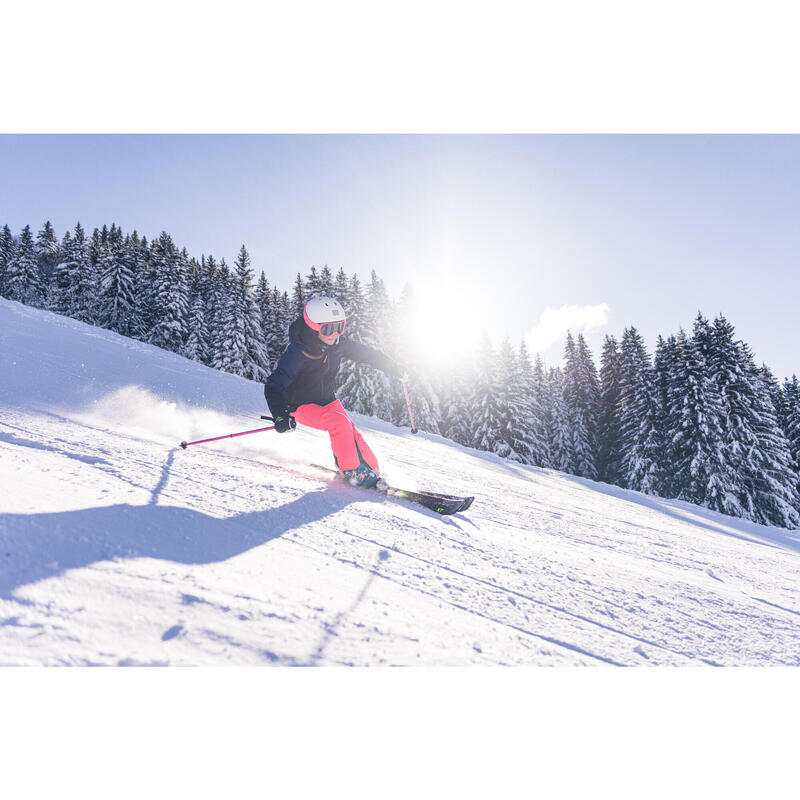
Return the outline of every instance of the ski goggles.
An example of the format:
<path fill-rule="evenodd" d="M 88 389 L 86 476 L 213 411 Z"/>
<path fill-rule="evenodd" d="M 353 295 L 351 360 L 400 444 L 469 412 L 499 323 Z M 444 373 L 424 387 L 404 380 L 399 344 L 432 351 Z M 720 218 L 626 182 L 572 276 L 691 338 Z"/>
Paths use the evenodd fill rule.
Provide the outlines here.
<path fill-rule="evenodd" d="M 335 333 L 340 334 L 344 331 L 345 325 L 345 320 L 335 322 L 321 323 L 318 331 L 324 336 L 329 336 Z"/>

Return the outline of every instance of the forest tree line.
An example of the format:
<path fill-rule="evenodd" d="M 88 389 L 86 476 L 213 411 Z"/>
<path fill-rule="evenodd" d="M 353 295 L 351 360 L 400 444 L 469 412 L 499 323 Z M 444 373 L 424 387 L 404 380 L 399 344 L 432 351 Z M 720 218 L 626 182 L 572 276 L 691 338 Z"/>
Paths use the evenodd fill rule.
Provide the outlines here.
<path fill-rule="evenodd" d="M 606 335 L 598 368 L 583 336 L 567 334 L 563 367 L 547 367 L 540 356 L 507 339 L 496 349 L 485 334 L 471 361 L 434 372 L 415 368 L 399 324 L 413 318 L 415 300 L 409 287 L 395 302 L 374 270 L 365 284 L 354 274 L 313 267 L 306 276 L 298 274 L 290 291 L 282 291 L 261 272 L 257 280 L 244 245 L 232 265 L 205 254 L 198 260 L 176 246 L 167 232 L 150 242 L 113 224 L 87 234 L 79 223 L 59 240 L 49 221 L 34 235 L 29 225 L 15 236 L 6 224 L 0 232 L 0 296 L 59 313 L 155 345 L 211 367 L 263 382 L 288 344 L 288 328 L 310 296 L 318 292 L 339 298 L 347 313 L 347 335 L 382 350 L 411 369 L 410 389 L 417 427 L 519 463 L 545 467 L 667 498 L 676 498 L 757 522 L 791 528 L 800 526 L 800 385 L 796 376 L 779 383 L 765 365 L 757 366 L 751 351 L 722 314 L 712 321 L 698 313 L 691 331 L 658 338 L 652 357 L 637 329 L 628 326 L 619 339 Z M 409 424 L 402 385 L 366 365 L 344 362 L 339 397 L 352 412 L 373 415 L 398 425 Z"/>

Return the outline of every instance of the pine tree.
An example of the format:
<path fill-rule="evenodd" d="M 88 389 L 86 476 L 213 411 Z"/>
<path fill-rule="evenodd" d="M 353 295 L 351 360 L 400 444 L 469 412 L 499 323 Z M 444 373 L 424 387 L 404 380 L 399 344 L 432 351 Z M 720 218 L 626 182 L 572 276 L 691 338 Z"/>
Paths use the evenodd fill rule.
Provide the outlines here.
<path fill-rule="evenodd" d="M 601 481 L 619 485 L 621 480 L 621 469 L 619 461 L 620 442 L 619 419 L 617 408 L 620 394 L 620 356 L 617 340 L 612 336 L 606 335 L 601 357 L 600 382 L 600 405 L 598 419 L 598 477 Z"/>
<path fill-rule="evenodd" d="M 273 325 L 272 294 L 265 273 L 262 271 L 254 293 L 254 299 L 259 311 L 259 319 L 266 351 L 266 367 L 268 372 L 271 372 L 276 362 L 271 361 L 269 342 Z"/>
<path fill-rule="evenodd" d="M 385 287 L 373 269 L 366 299 L 362 295 L 360 285 L 355 277 L 350 286 L 351 309 L 346 330 L 348 336 L 379 350 L 384 350 L 390 323 L 389 302 Z M 369 365 L 355 362 L 345 362 L 340 373 L 342 402 L 353 412 L 376 416 L 387 421 L 392 421 L 392 397 L 389 377 Z"/>
<path fill-rule="evenodd" d="M 548 425 L 549 411 L 549 392 L 546 371 L 540 354 L 536 354 L 529 386 L 534 414 L 533 431 L 535 446 L 533 463 L 541 467 L 551 467 L 550 442 Z M 521 352 L 528 355 L 523 341 Z"/>
<path fill-rule="evenodd" d="M 659 411 L 655 378 L 643 338 L 633 326 L 624 331 L 619 354 L 619 397 L 617 405 L 617 412 L 619 467 L 622 486 L 649 494 L 657 494 L 661 486 L 660 465 Z"/>
<path fill-rule="evenodd" d="M 530 401 L 521 366 L 510 340 L 506 338 L 501 344 L 498 367 L 499 376 L 497 403 L 497 419 L 498 439 L 494 447 L 494 453 L 509 460 L 527 464 L 532 463 L 530 439 L 530 421 L 533 416 Z"/>
<path fill-rule="evenodd" d="M 473 431 L 470 404 L 470 390 L 475 381 L 475 374 L 476 370 L 474 364 L 462 364 L 453 366 L 439 376 L 439 380 L 434 385 L 435 393 L 440 398 L 440 430 L 442 435 L 462 445 L 468 446 L 472 443 Z"/>
<path fill-rule="evenodd" d="M 135 262 L 132 262 L 122 240 L 117 235 L 115 226 L 103 247 L 99 264 L 100 274 L 100 285 L 98 295 L 98 323 L 104 327 L 124 335 L 130 335 L 135 300 L 134 289 L 134 272 Z"/>
<path fill-rule="evenodd" d="M 148 334 L 147 342 L 176 353 L 182 352 L 187 333 L 188 309 L 188 289 L 186 264 L 167 232 L 162 232 L 158 239 L 153 245 L 151 255 L 153 272 L 152 313 L 153 325 Z"/>
<path fill-rule="evenodd" d="M 288 330 L 293 320 L 291 312 L 291 303 L 287 293 L 281 294 L 278 288 L 274 287 L 272 292 L 271 303 L 272 322 L 265 341 L 269 363 L 273 369 L 289 343 Z"/>
<path fill-rule="evenodd" d="M 748 493 L 755 498 L 756 520 L 768 524 L 792 529 L 800 526 L 800 494 L 798 490 L 798 476 L 792 456 L 790 444 L 779 425 L 767 385 L 755 364 L 752 353 L 746 344 L 739 342 L 738 348 L 744 367 L 745 381 L 753 387 L 753 410 L 755 445 L 748 453 L 742 470 Z"/>
<path fill-rule="evenodd" d="M 786 438 L 788 442 L 795 469 L 798 474 L 798 481 L 800 481 L 800 382 L 795 374 L 790 381 L 785 380 L 783 388 L 785 416 L 785 422 L 784 429 Z"/>
<path fill-rule="evenodd" d="M 307 291 L 301 275 L 297 273 L 292 295 L 293 313 L 295 318 L 302 316 L 306 300 L 308 299 Z"/>
<path fill-rule="evenodd" d="M 341 267 L 337 273 L 333 289 L 333 295 L 342 305 L 345 311 L 348 329 L 350 325 L 350 309 L 349 282 L 346 273 Z"/>
<path fill-rule="evenodd" d="M 309 274 L 306 278 L 304 288 L 304 296 L 306 300 L 312 297 L 325 294 L 323 293 L 319 274 L 315 266 L 311 266 Z"/>
<path fill-rule="evenodd" d="M 0 296 L 7 297 L 6 277 L 9 266 L 13 258 L 16 247 L 16 243 L 8 225 L 6 223 L 0 232 Z"/>
<path fill-rule="evenodd" d="M 783 389 L 767 365 L 762 363 L 759 372 L 761 378 L 767 387 L 779 424 L 786 435 L 786 418 L 787 410 L 785 406 L 785 395 Z"/>
<path fill-rule="evenodd" d="M 375 390 L 372 380 L 374 372 L 368 365 L 353 361 L 343 361 L 339 376 L 341 387 L 339 396 L 344 406 L 353 412 L 368 415 L 374 414 L 375 406 L 374 400 Z M 349 306 L 345 309 L 347 317 L 345 335 L 355 341 L 368 344 L 373 343 L 369 340 L 370 334 L 365 323 L 366 303 L 360 282 L 354 274 L 349 285 Z"/>
<path fill-rule="evenodd" d="M 209 360 L 209 336 L 205 318 L 205 308 L 202 295 L 196 295 L 189 317 L 188 328 L 189 332 L 183 351 L 183 355 L 200 363 L 207 364 Z"/>
<path fill-rule="evenodd" d="M 210 350 L 210 361 L 212 366 L 219 359 L 224 358 L 225 346 L 223 342 L 223 330 L 230 305 L 233 292 L 233 282 L 230 271 L 224 258 L 222 258 L 215 270 L 213 280 L 210 287 L 210 297 L 208 304 L 213 311 L 205 316 L 209 322 Z"/>
<path fill-rule="evenodd" d="M 126 248 L 126 257 L 133 273 L 133 307 L 129 327 L 131 336 L 142 341 L 146 340 L 149 330 L 153 327 L 152 310 L 152 269 L 149 259 L 149 249 L 145 236 L 140 240 L 135 229 Z"/>
<path fill-rule="evenodd" d="M 96 287 L 94 283 L 94 277 L 84 230 L 79 221 L 75 227 L 73 235 L 65 234 L 60 251 L 60 259 L 54 270 L 53 282 L 49 304 L 51 309 L 57 313 L 64 314 L 85 322 L 92 322 L 94 317 Z"/>
<path fill-rule="evenodd" d="M 502 444 L 500 402 L 501 390 L 499 369 L 497 356 L 484 330 L 478 343 L 475 361 L 477 370 L 470 397 L 469 405 L 472 428 L 472 437 L 471 446 L 481 450 L 502 454 L 508 450 Z"/>
<path fill-rule="evenodd" d="M 571 465 L 573 458 L 573 436 L 569 411 L 564 396 L 564 374 L 559 368 L 551 368 L 548 373 L 547 380 L 547 396 L 546 413 L 550 459 L 550 466 L 558 471 L 567 472 L 571 469 Z"/>
<path fill-rule="evenodd" d="M 514 418 L 511 429 L 512 438 L 509 444 L 520 456 L 523 463 L 544 466 L 548 460 L 542 406 L 535 382 L 535 378 L 525 342 L 522 339 L 515 362 L 515 368 L 512 374 L 508 377 L 507 382 L 511 396 L 515 398 Z M 501 363 L 505 360 L 501 355 Z"/>
<path fill-rule="evenodd" d="M 44 286 L 48 287 L 51 281 L 53 273 L 59 261 L 59 243 L 52 225 L 48 219 L 42 229 L 37 235 L 36 242 L 36 253 L 40 276 Z"/>
<path fill-rule="evenodd" d="M 331 271 L 327 264 L 321 270 L 319 279 L 320 285 L 320 292 L 326 296 L 334 296 L 335 285 Z"/>
<path fill-rule="evenodd" d="M 250 258 L 243 244 L 234 265 L 233 290 L 228 299 L 221 329 L 218 334 L 214 359 L 214 367 L 256 381 L 264 381 L 268 375 L 267 368 L 268 356 L 260 322 L 260 313 L 252 293 L 251 287 L 253 274 L 250 268 Z"/>
<path fill-rule="evenodd" d="M 6 268 L 5 280 L 6 296 L 10 299 L 29 305 L 39 306 L 43 304 L 45 290 L 40 276 L 31 229 L 28 224 L 23 230 L 12 257 Z"/>
<path fill-rule="evenodd" d="M 670 438 L 667 445 L 667 463 L 671 466 L 673 487 L 679 499 L 713 508 L 727 507 L 726 488 L 726 466 L 724 462 L 722 433 L 723 427 L 721 401 L 718 390 L 710 377 L 707 363 L 710 339 L 709 323 L 699 315 L 694 328 L 694 334 L 690 339 L 682 329 L 676 339 L 677 358 L 669 389 L 667 415 Z"/>
<path fill-rule="evenodd" d="M 659 462 L 661 466 L 659 495 L 666 497 L 676 497 L 680 491 L 673 478 L 673 452 L 672 441 L 675 433 L 674 426 L 677 422 L 673 417 L 675 410 L 672 406 L 673 402 L 673 386 L 677 383 L 679 356 L 676 336 L 671 336 L 665 340 L 659 335 L 655 352 L 653 376 L 658 412 L 657 428 L 661 443 Z"/>
<path fill-rule="evenodd" d="M 597 479 L 597 426 L 600 401 L 599 384 L 595 367 L 583 336 L 579 334 L 576 344 L 569 332 L 565 349 L 564 390 L 564 398 L 569 415 L 572 432 L 572 450 L 569 470 L 576 475 L 592 479 Z"/>

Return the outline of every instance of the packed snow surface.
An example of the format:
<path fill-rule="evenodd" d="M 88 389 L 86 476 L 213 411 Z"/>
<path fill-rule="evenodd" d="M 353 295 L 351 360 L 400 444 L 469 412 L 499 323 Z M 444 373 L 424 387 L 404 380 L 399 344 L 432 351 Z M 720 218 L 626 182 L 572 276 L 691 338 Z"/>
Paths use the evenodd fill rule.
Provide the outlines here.
<path fill-rule="evenodd" d="M 476 496 L 470 511 L 449 518 L 363 489 L 350 488 L 312 465 L 333 466 L 326 435 L 306 428 L 284 436 L 269 432 L 180 449 L 178 442 L 262 427 L 265 408 L 262 385 L 210 369 L 148 345 L 39 310 L 0 299 L 0 665 L 797 665 L 800 661 L 800 536 L 795 532 L 755 525 L 698 508 L 511 462 L 371 418 L 355 417 L 393 485 Z"/>

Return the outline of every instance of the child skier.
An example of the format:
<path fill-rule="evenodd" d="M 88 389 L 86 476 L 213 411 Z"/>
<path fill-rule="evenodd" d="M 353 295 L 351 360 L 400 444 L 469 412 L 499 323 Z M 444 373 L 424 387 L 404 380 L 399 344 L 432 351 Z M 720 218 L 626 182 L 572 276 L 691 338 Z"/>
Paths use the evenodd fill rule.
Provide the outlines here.
<path fill-rule="evenodd" d="M 338 467 L 352 485 L 374 486 L 380 477 L 378 461 L 335 395 L 337 377 L 342 359 L 365 362 L 395 377 L 402 378 L 405 372 L 399 365 L 379 351 L 354 341 L 340 338 L 345 328 L 345 313 L 340 303 L 332 297 L 313 297 L 305 304 L 303 315 L 293 322 L 289 330 L 290 343 L 265 383 L 265 396 L 278 433 L 291 432 L 297 423 L 329 433 L 334 458 Z"/>

